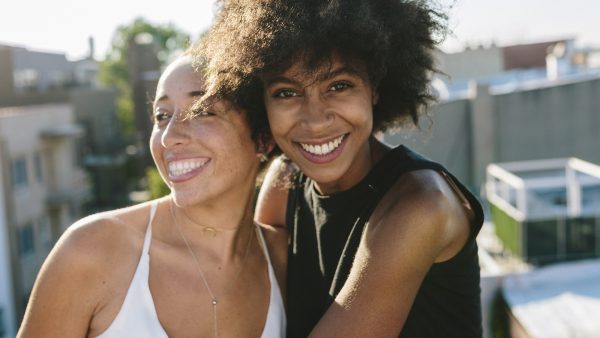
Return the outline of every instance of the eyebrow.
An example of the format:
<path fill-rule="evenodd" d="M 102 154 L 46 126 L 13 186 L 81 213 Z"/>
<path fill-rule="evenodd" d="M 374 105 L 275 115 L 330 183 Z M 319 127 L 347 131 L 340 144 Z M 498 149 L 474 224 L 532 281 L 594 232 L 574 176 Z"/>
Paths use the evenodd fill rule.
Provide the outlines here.
<path fill-rule="evenodd" d="M 266 86 L 264 87 L 267 87 L 271 86 L 275 84 L 288 84 L 296 86 L 302 86 L 302 85 L 299 81 L 280 75 L 281 76 L 277 76 L 270 78 L 266 81 Z"/>
<path fill-rule="evenodd" d="M 324 81 L 329 80 L 343 74 L 360 77 L 362 80 L 365 77 L 358 71 L 354 67 L 344 66 L 328 72 L 323 74 L 319 74 L 315 79 L 315 81 Z M 287 84 L 299 86 L 304 86 L 300 81 L 281 75 L 267 79 L 266 83 L 266 87 L 276 84 Z"/>
<path fill-rule="evenodd" d="M 353 67 L 345 66 L 338 68 L 324 74 L 319 75 L 317 78 L 319 81 L 329 80 L 343 74 L 360 77 L 362 80 L 363 76 Z"/>
<path fill-rule="evenodd" d="M 194 98 L 203 96 L 205 93 L 205 91 L 199 90 L 195 91 L 189 91 L 187 95 Z M 154 103 L 162 102 L 163 101 L 168 100 L 169 96 L 165 94 L 155 100 Z"/>

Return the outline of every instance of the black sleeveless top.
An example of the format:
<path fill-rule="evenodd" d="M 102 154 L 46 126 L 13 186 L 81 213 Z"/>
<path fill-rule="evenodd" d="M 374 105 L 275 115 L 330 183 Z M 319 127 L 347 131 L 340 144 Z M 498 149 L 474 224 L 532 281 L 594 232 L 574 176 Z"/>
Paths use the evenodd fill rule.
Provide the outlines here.
<path fill-rule="evenodd" d="M 386 192 L 404 173 L 421 169 L 433 169 L 450 177 L 469 201 L 475 216 L 471 226 L 471 235 L 463 249 L 450 260 L 434 264 L 424 278 L 399 337 L 437 338 L 444 337 L 458 337 L 465 338 L 482 336 L 480 294 L 480 273 L 475 239 L 483 221 L 482 209 L 477 199 L 440 164 L 428 160 L 403 146 L 399 146 L 386 154 L 360 183 L 348 190 L 329 196 L 320 195 L 316 190 L 314 181 L 300 173 L 294 178 L 294 184 L 289 193 L 286 219 L 290 232 L 287 274 L 287 295 L 288 337 L 298 338 L 307 336 L 333 301 L 348 277 L 365 225 L 380 200 Z"/>

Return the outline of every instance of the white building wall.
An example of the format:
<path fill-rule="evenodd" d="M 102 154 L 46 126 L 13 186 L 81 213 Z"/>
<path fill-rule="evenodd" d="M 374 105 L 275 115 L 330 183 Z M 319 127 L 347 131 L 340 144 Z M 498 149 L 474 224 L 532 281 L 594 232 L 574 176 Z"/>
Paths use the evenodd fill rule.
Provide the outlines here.
<path fill-rule="evenodd" d="M 18 276 L 12 276 L 18 294 L 13 295 L 18 322 L 24 308 L 23 302 L 31 290 L 40 267 L 52 247 L 57 236 L 75 220 L 69 214 L 70 203 L 79 204 L 83 202 L 69 200 L 72 194 L 89 189 L 82 169 L 76 166 L 74 143 L 80 130 L 74 123 L 74 111 L 70 104 L 46 104 L 41 105 L 0 109 L 0 138 L 3 142 L 4 153 L 2 160 L 7 161 L 5 167 L 11 169 L 12 161 L 17 158 L 26 159 L 27 184 L 20 186 L 11 186 L 11 196 L 4 195 L 11 207 L 8 217 L 4 218 L 6 225 L 11 227 L 12 238 L 7 242 L 15 247 L 11 250 L 17 254 L 16 260 Z M 19 232 L 27 226 L 31 226 L 33 234 L 33 250 L 24 254 L 19 250 Z M 51 202 L 53 196 L 66 196 L 68 200 Z M 38 175 L 36 161 L 40 162 L 42 175 Z M 13 184 L 10 178 L 5 184 Z"/>
<path fill-rule="evenodd" d="M 438 67 L 448 76 L 450 82 L 456 82 L 487 77 L 496 75 L 502 73 L 504 68 L 504 63 L 502 49 L 496 46 L 493 46 L 485 48 L 481 47 L 474 49 L 470 49 L 457 53 L 451 53 L 447 54 L 439 51 L 436 56 Z"/>

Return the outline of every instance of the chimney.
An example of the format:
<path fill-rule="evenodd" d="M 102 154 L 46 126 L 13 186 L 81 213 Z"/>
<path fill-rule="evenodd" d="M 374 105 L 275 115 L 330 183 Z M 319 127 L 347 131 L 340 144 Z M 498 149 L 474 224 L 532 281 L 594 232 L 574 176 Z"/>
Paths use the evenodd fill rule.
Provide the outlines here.
<path fill-rule="evenodd" d="M 93 60 L 94 59 L 95 49 L 95 45 L 93 37 L 90 36 L 88 39 L 89 53 L 88 58 Z"/>
<path fill-rule="evenodd" d="M 571 61 L 572 56 L 574 52 L 574 42 L 573 39 L 558 43 L 550 47 L 546 56 L 546 68 L 547 78 L 551 80 L 555 80 L 564 75 L 569 74 L 572 68 Z"/>

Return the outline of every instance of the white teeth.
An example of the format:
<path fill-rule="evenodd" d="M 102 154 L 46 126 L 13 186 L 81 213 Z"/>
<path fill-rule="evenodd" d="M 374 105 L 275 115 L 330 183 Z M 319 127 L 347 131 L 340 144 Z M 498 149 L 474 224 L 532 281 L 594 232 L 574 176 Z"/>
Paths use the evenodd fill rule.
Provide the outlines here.
<path fill-rule="evenodd" d="M 303 143 L 299 143 L 302 148 L 306 151 L 312 154 L 317 155 L 326 155 L 338 148 L 342 141 L 345 135 L 343 135 L 329 142 L 317 145 Z"/>
<path fill-rule="evenodd" d="M 183 175 L 188 173 L 204 165 L 209 159 L 191 159 L 189 160 L 183 160 L 171 162 L 168 165 L 169 175 L 175 177 Z"/>

